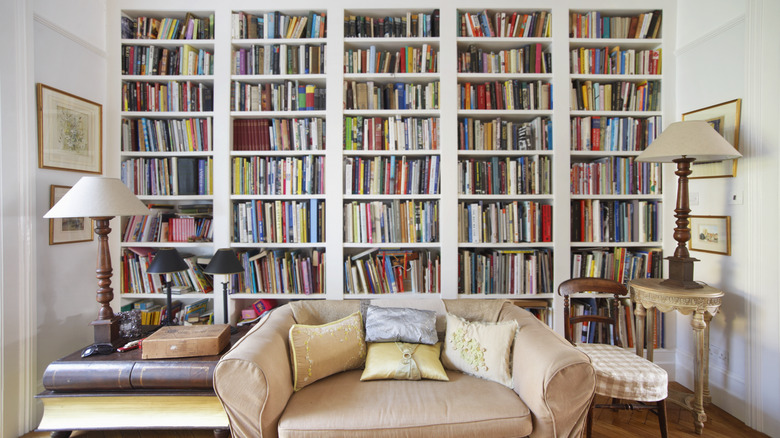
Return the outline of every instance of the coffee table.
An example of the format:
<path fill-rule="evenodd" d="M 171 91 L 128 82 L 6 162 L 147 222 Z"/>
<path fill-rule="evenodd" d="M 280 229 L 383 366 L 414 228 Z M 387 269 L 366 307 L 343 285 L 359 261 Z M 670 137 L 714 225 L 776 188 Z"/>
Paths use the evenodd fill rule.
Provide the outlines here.
<path fill-rule="evenodd" d="M 43 383 L 46 390 L 35 396 L 43 401 L 44 413 L 37 431 L 52 431 L 51 437 L 68 437 L 73 430 L 150 429 L 213 429 L 215 437 L 230 437 L 228 419 L 213 390 L 213 372 L 218 361 L 228 347 L 218 355 L 184 358 L 142 359 L 140 349 L 81 358 L 82 349 L 51 363 L 44 372 Z M 247 332 L 248 328 L 244 327 L 231 336 L 231 346 Z"/>

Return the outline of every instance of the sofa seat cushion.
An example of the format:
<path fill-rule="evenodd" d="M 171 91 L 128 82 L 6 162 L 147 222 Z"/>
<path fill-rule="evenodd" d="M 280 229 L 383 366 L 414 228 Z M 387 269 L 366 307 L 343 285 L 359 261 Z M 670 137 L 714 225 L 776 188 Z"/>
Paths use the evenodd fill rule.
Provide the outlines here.
<path fill-rule="evenodd" d="M 502 385 L 455 371 L 446 371 L 450 382 L 429 380 L 415 381 L 381 380 L 360 382 L 361 370 L 352 370 L 327 377 L 308 386 L 292 395 L 278 423 L 279 437 L 371 437 L 468 437 L 479 436 L 502 437 L 524 437 L 532 432 L 532 419 L 529 410 L 514 391 Z"/>

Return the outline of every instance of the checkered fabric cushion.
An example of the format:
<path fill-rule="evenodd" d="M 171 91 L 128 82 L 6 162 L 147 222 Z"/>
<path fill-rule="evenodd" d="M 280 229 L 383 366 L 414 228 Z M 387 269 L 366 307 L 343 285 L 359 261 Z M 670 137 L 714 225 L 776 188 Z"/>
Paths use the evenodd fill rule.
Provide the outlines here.
<path fill-rule="evenodd" d="M 590 357 L 596 373 L 596 393 L 602 395 L 614 398 L 648 402 L 658 401 L 666 398 L 668 379 L 666 371 L 657 365 L 627 350 L 612 345 L 602 344 L 577 344 L 578 348 Z"/>

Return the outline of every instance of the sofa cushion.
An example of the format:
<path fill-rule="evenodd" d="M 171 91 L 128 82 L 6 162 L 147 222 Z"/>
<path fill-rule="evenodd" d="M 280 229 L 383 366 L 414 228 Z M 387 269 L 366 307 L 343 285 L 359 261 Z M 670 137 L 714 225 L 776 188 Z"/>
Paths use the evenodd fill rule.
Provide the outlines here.
<path fill-rule="evenodd" d="M 510 356 L 512 346 L 518 326 L 515 321 L 511 321 L 495 323 L 481 322 L 470 322 L 451 314 L 447 314 L 447 327 L 444 347 L 442 353 L 442 362 L 445 367 L 496 382 L 512 388 L 513 384 L 511 373 Z"/>
<path fill-rule="evenodd" d="M 359 311 L 339 320 L 322 325 L 309 325 L 295 324 L 291 326 L 289 333 L 290 354 L 293 371 L 294 390 L 296 391 L 311 383 L 335 373 L 361 367 L 365 364 L 366 351 L 362 321 Z"/>
<path fill-rule="evenodd" d="M 388 342 L 386 343 L 368 343 L 368 350 L 365 368 L 361 377 L 362 381 L 385 379 L 410 380 L 430 379 L 437 380 L 449 380 L 439 358 L 441 344 L 437 343 L 433 345 L 404 343 L 400 342 Z"/>
<path fill-rule="evenodd" d="M 366 311 L 366 342 L 393 342 L 398 341 L 408 343 L 434 345 L 438 340 L 436 329 L 436 315 L 435 311 L 393 307 L 381 307 L 369 305 Z"/>
<path fill-rule="evenodd" d="M 392 380 L 360 381 L 361 370 L 353 370 L 333 375 L 308 386 L 292 395 L 278 424 L 279 436 L 321 438 L 350 436 L 371 438 L 396 437 L 522 437 L 530 434 L 533 427 L 529 410 L 514 391 L 501 385 L 454 371 L 448 371 L 449 382 L 428 380 L 414 381 Z"/>

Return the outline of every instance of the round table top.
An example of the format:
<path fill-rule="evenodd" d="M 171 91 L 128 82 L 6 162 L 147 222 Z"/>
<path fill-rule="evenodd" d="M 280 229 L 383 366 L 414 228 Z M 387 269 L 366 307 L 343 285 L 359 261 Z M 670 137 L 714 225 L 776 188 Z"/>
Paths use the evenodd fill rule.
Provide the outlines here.
<path fill-rule="evenodd" d="M 664 279 L 644 278 L 629 281 L 629 286 L 633 300 L 646 308 L 654 307 L 663 312 L 676 310 L 684 314 L 689 314 L 695 311 L 700 312 L 706 312 L 712 315 L 716 313 L 721 303 L 721 299 L 724 295 L 723 291 L 704 284 L 702 288 L 694 289 L 687 289 L 661 284 Z"/>

